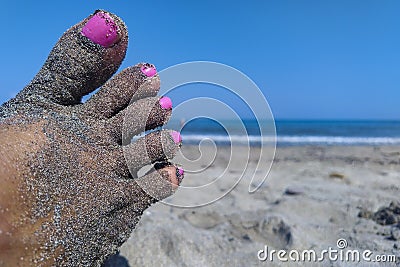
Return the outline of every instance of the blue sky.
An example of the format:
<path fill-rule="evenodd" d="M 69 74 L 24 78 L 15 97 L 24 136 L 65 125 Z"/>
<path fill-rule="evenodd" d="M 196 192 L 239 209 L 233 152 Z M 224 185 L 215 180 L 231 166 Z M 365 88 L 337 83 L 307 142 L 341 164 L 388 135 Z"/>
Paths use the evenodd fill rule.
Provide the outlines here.
<path fill-rule="evenodd" d="M 310 1 L 281 0 L 269 1 L 213 1 L 209 0 L 195 1 L 127 1 L 78 0 L 64 1 L 23 1 L 15 0 L 2 3 L 3 26 L 0 47 L 1 60 L 0 101 L 4 101 L 13 96 L 30 81 L 43 63 L 52 47 L 65 30 L 97 9 L 106 9 L 122 17 L 129 29 L 130 41 L 127 55 L 122 68 L 144 61 L 152 62 L 160 70 L 179 63 L 196 60 L 216 61 L 229 65 L 245 73 L 260 87 L 273 111 L 275 118 L 290 119 L 400 119 L 400 2 L 395 0 L 373 1 L 364 0 Z M 199 95 L 195 89 L 183 91 L 175 96 L 174 103 Z M 202 90 L 206 97 L 219 91 Z"/>

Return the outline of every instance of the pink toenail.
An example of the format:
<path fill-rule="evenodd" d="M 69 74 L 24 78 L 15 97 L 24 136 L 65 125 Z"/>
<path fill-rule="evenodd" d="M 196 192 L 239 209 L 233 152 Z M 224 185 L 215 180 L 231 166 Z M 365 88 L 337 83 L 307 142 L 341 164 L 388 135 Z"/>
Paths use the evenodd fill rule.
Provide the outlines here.
<path fill-rule="evenodd" d="M 156 68 L 152 65 L 148 64 L 145 64 L 140 68 L 143 74 L 144 73 L 147 77 L 151 77 L 155 75 L 157 72 Z"/>
<path fill-rule="evenodd" d="M 170 98 L 165 96 L 163 98 L 162 96 L 159 100 L 160 105 L 162 108 L 167 110 L 172 109 L 172 102 Z"/>
<path fill-rule="evenodd" d="M 182 168 L 178 168 L 178 170 L 179 176 L 183 176 L 184 174 L 184 170 Z"/>
<path fill-rule="evenodd" d="M 91 41 L 104 47 L 109 47 L 113 45 L 117 41 L 119 36 L 118 33 L 119 30 L 116 24 L 109 14 L 100 11 L 93 15 L 88 21 L 82 29 L 81 34 L 91 40 Z"/>
<path fill-rule="evenodd" d="M 176 131 L 173 131 L 172 130 L 171 135 L 173 139 L 176 144 L 179 144 L 182 140 L 180 133 Z"/>

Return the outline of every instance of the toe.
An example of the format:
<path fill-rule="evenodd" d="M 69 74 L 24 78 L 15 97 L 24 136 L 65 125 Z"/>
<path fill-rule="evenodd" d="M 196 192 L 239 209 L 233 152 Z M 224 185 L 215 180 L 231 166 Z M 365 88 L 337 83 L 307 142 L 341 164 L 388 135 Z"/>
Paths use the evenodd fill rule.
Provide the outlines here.
<path fill-rule="evenodd" d="M 182 169 L 173 165 L 169 163 L 164 163 L 154 166 L 156 167 L 144 176 L 133 180 L 141 187 L 144 192 L 155 200 L 154 202 L 161 200 L 171 195 L 175 192 L 183 178 L 184 174 Z"/>
<path fill-rule="evenodd" d="M 132 102 L 142 98 L 156 96 L 160 88 L 160 81 L 153 65 L 146 63 L 140 63 L 135 66 L 125 69 L 106 82 L 97 93 L 92 96 L 84 105 L 77 106 L 81 113 L 90 115 L 91 116 L 109 118 L 128 106 L 130 102 Z M 149 75 L 149 69 L 155 71 Z"/>
<path fill-rule="evenodd" d="M 171 115 L 172 111 L 172 102 L 170 98 L 166 97 L 150 97 L 148 98 L 140 99 L 134 102 L 125 109 L 113 117 L 108 120 L 107 129 L 112 139 L 119 144 L 129 144 L 133 136 L 148 130 L 154 129 L 163 125 L 167 122 Z"/>
<path fill-rule="evenodd" d="M 33 95 L 39 95 L 46 99 L 59 104 L 68 105 L 80 103 L 82 97 L 94 90 L 103 84 L 113 75 L 120 65 L 126 53 L 128 38 L 127 29 L 121 19 L 114 15 L 105 11 L 96 11 L 96 13 L 70 28 L 59 40 L 50 53 L 45 63 L 42 68 L 29 85 L 20 93 L 18 97 L 25 97 Z"/>
<path fill-rule="evenodd" d="M 160 172 L 164 172 L 165 173 L 163 177 L 166 182 L 167 180 L 170 184 L 173 190 L 176 190 L 179 186 L 183 180 L 184 176 L 184 169 L 180 167 L 175 166 L 168 162 L 163 162 L 159 163 L 156 163 L 154 168 Z"/>
<path fill-rule="evenodd" d="M 170 163 L 164 163 L 162 164 L 158 164 L 145 175 L 139 178 L 128 180 L 122 180 L 108 179 L 106 182 L 110 188 L 114 189 L 110 191 L 106 190 L 102 193 L 109 194 L 104 197 L 111 200 L 110 202 L 115 204 L 108 208 L 110 210 L 117 210 L 117 207 L 123 207 L 123 210 L 128 207 L 128 212 L 123 213 L 130 217 L 141 213 L 154 203 L 167 197 L 173 194 L 177 189 L 184 176 L 182 168 L 174 166 Z"/>
<path fill-rule="evenodd" d="M 163 162 L 173 158 L 176 154 L 178 150 L 181 145 L 181 138 L 179 132 L 168 130 L 163 130 L 161 131 L 153 132 L 149 134 L 144 137 L 140 138 L 133 143 L 124 147 L 124 155 L 129 169 L 132 174 L 136 174 L 137 171 L 142 167 L 155 162 Z"/>

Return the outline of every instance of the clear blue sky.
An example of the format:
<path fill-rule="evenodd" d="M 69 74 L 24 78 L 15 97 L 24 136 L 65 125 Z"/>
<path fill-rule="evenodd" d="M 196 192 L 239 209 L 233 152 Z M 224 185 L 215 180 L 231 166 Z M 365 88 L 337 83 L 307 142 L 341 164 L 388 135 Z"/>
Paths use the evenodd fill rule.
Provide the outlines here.
<path fill-rule="evenodd" d="M 259 0 L 239 1 L 219 1 L 213 0 L 191 1 L 165 1 L 161 0 L 143 1 L 122 0 L 118 1 L 87 0 L 53 1 L 25 1 L 16 0 L 2 2 L 3 25 L 0 46 L 1 59 L 0 102 L 7 100 L 28 83 L 46 59 L 48 53 L 59 37 L 65 30 L 97 9 L 106 9 L 122 17 L 129 29 L 130 35 L 129 50 L 122 68 L 143 61 L 153 62 L 159 70 L 175 64 L 195 60 L 207 60 L 220 62 L 239 69 L 256 82 L 268 100 L 276 118 L 335 119 L 400 119 L 400 1 L 390 0 L 378 1 L 358 0 L 316 1 L 286 0 L 264 1 Z M 190 98 L 191 90 L 185 90 L 185 98 Z"/>

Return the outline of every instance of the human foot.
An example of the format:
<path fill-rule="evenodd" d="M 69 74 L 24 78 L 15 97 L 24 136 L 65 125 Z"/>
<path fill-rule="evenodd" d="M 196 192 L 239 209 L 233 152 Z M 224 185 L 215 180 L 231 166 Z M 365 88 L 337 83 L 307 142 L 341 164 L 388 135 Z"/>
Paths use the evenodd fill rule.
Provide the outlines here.
<path fill-rule="evenodd" d="M 157 98 L 160 82 L 154 65 L 142 63 L 124 70 L 110 79 L 120 65 L 125 55 L 128 39 L 126 27 L 118 17 L 105 11 L 98 11 L 93 15 L 72 27 L 63 35 L 53 49 L 43 67 L 31 82 L 17 96 L 0 107 L 0 154 L 1 158 L 0 183 L 0 265 L 9 266 L 88 266 L 99 265 L 128 238 L 144 210 L 157 201 L 172 194 L 183 178 L 183 170 L 168 162 L 175 154 L 181 144 L 180 133 L 165 130 L 153 132 L 129 144 L 131 136 L 163 125 L 171 115 L 172 105 L 170 98 Z M 154 168 L 140 179 L 141 187 L 131 175 L 143 166 L 154 163 Z M 100 90 L 85 103 L 81 104 L 81 98 L 101 86 Z M 123 155 L 130 159 L 127 164 Z"/>

